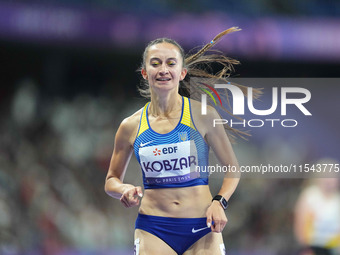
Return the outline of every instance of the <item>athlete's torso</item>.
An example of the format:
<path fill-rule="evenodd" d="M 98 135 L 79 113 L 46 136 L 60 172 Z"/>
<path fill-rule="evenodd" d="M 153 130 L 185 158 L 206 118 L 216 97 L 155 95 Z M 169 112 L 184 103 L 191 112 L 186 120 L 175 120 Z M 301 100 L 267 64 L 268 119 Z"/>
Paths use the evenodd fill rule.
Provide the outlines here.
<path fill-rule="evenodd" d="M 164 134 L 158 133 L 152 129 L 149 122 L 148 113 L 149 102 L 144 108 L 142 112 L 139 129 L 134 144 L 134 150 L 136 157 L 142 168 L 144 189 L 177 188 L 188 187 L 208 184 L 208 173 L 200 173 L 198 169 L 204 169 L 204 166 L 208 166 L 208 160 L 209 148 L 204 139 L 198 131 L 193 122 L 190 109 L 190 101 L 187 97 L 182 97 L 182 111 L 180 119 L 176 127 L 168 133 Z"/>
<path fill-rule="evenodd" d="M 190 102 L 188 98 L 183 97 L 182 106 L 182 112 L 177 125 L 174 129 L 165 134 L 158 133 L 151 128 L 148 116 L 148 104 L 144 107 L 141 117 L 140 124 L 134 144 L 135 155 L 141 166 L 145 191 L 139 212 L 143 214 L 154 215 L 169 217 L 204 217 L 206 210 L 211 202 L 211 194 L 208 185 L 208 173 L 194 173 L 196 165 L 203 166 L 208 164 L 208 158 L 209 148 L 204 139 L 198 131 L 192 120 L 192 115 L 190 109 Z"/>
<path fill-rule="evenodd" d="M 308 202 L 311 212 L 310 219 L 307 219 L 309 223 L 308 229 L 309 239 L 310 245 L 313 245 L 323 247 L 332 248 L 340 246 L 340 199 L 339 195 L 334 196 L 326 199 L 322 194 L 318 187 L 312 186 L 306 191 L 310 198 Z"/>

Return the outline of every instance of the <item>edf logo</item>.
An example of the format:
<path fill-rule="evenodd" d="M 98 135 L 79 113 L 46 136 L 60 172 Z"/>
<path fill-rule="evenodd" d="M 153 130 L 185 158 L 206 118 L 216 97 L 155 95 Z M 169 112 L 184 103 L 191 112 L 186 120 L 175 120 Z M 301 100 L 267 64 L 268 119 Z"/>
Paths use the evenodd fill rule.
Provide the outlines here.
<path fill-rule="evenodd" d="M 178 148 L 176 147 L 178 146 L 173 146 L 175 147 L 167 147 L 166 149 L 166 147 L 162 149 L 163 154 L 167 154 L 176 153 Z"/>
<path fill-rule="evenodd" d="M 155 149 L 153 152 L 155 156 L 160 155 L 161 155 L 161 151 L 164 154 L 169 154 L 176 153 L 178 149 L 178 147 L 176 146 L 172 147 L 164 147 L 162 150 L 162 151 L 156 148 Z"/>

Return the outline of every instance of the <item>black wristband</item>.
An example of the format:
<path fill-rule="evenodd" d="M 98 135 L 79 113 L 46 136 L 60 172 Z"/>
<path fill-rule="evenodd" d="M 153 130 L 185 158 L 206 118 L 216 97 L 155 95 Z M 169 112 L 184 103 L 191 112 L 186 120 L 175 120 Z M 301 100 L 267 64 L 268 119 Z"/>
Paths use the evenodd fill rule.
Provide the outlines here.
<path fill-rule="evenodd" d="M 213 197 L 212 201 L 216 200 L 219 201 L 224 210 L 228 207 L 228 202 L 224 197 L 220 195 L 217 195 Z"/>

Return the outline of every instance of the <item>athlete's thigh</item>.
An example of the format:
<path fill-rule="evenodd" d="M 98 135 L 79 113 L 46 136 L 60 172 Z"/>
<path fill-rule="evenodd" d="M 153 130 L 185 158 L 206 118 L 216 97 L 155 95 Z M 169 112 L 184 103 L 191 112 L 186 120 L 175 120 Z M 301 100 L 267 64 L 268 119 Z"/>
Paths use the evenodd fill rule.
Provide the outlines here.
<path fill-rule="evenodd" d="M 220 233 L 211 232 L 206 235 L 193 244 L 184 254 L 185 255 L 225 255 L 225 251 L 222 234 Z"/>
<path fill-rule="evenodd" d="M 135 239 L 134 243 L 135 255 L 158 255 L 163 254 L 176 255 L 176 254 L 172 248 L 162 240 L 156 236 L 148 232 L 144 231 L 140 229 L 135 229 Z"/>

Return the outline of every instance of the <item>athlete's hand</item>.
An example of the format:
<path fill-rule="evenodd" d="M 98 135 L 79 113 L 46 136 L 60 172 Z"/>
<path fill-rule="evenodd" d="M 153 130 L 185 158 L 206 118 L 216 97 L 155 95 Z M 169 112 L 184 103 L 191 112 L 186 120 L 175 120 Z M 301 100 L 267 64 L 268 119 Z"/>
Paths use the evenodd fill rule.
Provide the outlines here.
<path fill-rule="evenodd" d="M 127 208 L 131 207 L 138 206 L 143 195 L 142 190 L 143 189 L 139 186 L 136 187 L 132 185 L 128 185 L 128 186 L 124 191 L 120 199 L 121 203 Z"/>
<path fill-rule="evenodd" d="M 211 226 L 212 233 L 213 232 L 221 233 L 223 230 L 227 222 L 228 221 L 226 216 L 224 210 L 220 204 L 219 201 L 214 200 L 210 206 L 208 208 L 206 213 L 207 221 L 207 226 L 209 227 Z M 214 224 L 211 223 L 213 222 Z"/>

